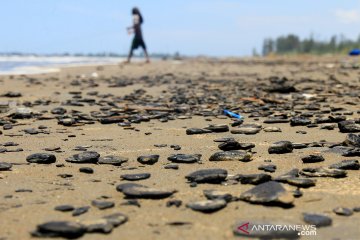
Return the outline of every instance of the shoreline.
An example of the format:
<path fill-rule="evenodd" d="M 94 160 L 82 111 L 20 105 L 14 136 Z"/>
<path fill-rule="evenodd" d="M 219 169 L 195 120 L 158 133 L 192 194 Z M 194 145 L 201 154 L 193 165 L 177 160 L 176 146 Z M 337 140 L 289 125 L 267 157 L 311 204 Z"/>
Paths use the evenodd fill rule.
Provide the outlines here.
<path fill-rule="evenodd" d="M 0 76 L 15 75 L 32 75 L 48 73 L 61 71 L 61 69 L 68 68 L 79 67 L 79 68 L 88 66 L 93 67 L 101 65 L 111 65 L 109 66 L 123 64 L 126 58 L 124 57 L 119 58 L 109 57 L 86 57 L 64 56 L 0 56 L 0 62 L 12 61 L 19 62 L 34 62 L 30 65 L 16 67 L 10 70 L 0 71 Z M 332 64 L 347 63 L 355 63 L 359 61 L 359 58 L 355 57 L 331 55 L 327 56 L 301 55 L 285 55 L 283 56 L 253 57 L 187 57 L 180 59 L 165 59 L 152 58 L 152 63 L 160 61 L 161 62 L 167 62 L 198 61 L 212 62 L 233 63 L 237 62 L 242 63 L 257 64 L 262 63 L 293 64 L 297 64 L 299 60 L 311 63 L 319 62 Z M 143 57 L 134 57 L 132 63 L 142 63 Z M 37 65 L 36 62 L 45 62 L 44 61 L 49 63 L 45 66 Z M 73 64 L 72 61 L 76 61 Z"/>
<path fill-rule="evenodd" d="M 116 65 L 124 62 L 126 58 L 99 57 L 47 57 L 43 56 L 37 57 L 32 57 L 28 56 L 22 57 L 13 56 L 1 57 L 0 55 L 0 64 L 9 62 L 20 65 L 7 70 L 0 70 L 0 75 L 4 76 L 9 75 L 30 75 L 48 73 L 55 72 L 59 72 L 62 68 L 77 67 L 89 66 L 106 65 Z M 136 57 L 132 60 L 135 62 L 140 62 L 142 58 L 136 58 Z M 158 61 L 155 58 L 154 61 Z"/>

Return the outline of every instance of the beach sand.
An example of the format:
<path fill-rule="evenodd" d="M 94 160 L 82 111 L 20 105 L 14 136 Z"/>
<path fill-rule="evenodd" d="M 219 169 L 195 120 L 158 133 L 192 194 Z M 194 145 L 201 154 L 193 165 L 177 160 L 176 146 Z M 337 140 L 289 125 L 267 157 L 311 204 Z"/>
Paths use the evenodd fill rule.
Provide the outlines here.
<path fill-rule="evenodd" d="M 60 72 L 27 76 L 0 76 L 0 95 L 9 91 L 20 92 L 22 96 L 14 98 L 0 97 L 0 102 L 16 102 L 18 107 L 26 101 L 30 109 L 49 120 L 40 120 L 36 117 L 16 120 L 10 130 L 1 129 L 0 144 L 15 142 L 19 146 L 10 146 L 5 149 L 23 148 L 22 152 L 10 152 L 0 153 L 0 162 L 13 163 L 12 171 L 0 171 L 0 239 L 31 239 L 30 232 L 36 230 L 36 225 L 49 221 L 81 221 L 98 219 L 106 215 L 120 212 L 129 217 L 128 221 L 108 234 L 93 233 L 84 235 L 81 239 L 234 239 L 233 229 L 238 220 L 251 222 L 259 220 L 278 221 L 285 223 L 304 224 L 302 213 L 319 213 L 332 218 L 332 226 L 317 228 L 317 236 L 302 237 L 301 239 L 359 239 L 360 212 L 348 217 L 335 214 L 332 210 L 337 207 L 355 208 L 360 206 L 360 171 L 348 170 L 346 178 L 317 178 L 316 186 L 302 190 L 303 196 L 295 199 L 293 208 L 272 207 L 240 201 L 230 202 L 225 208 L 211 214 L 193 211 L 185 205 L 192 201 L 205 200 L 202 190 L 211 189 L 225 191 L 237 197 L 255 185 L 229 182 L 222 184 L 200 184 L 191 188 L 184 176 L 199 169 L 216 168 L 226 169 L 229 175 L 265 173 L 257 168 L 269 160 L 278 167 L 274 173 L 266 173 L 275 177 L 296 168 L 328 166 L 345 159 L 359 159 L 359 157 L 344 157 L 337 153 L 326 151 L 331 143 L 342 143 L 348 134 L 339 132 L 336 124 L 335 130 L 328 130 L 303 126 L 291 127 L 289 123 L 264 124 L 265 116 L 251 116 L 253 110 L 245 104 L 247 97 L 278 102 L 278 110 L 271 109 L 274 113 L 286 113 L 290 117 L 297 112 L 317 112 L 310 118 L 313 122 L 320 110 L 308 110 L 303 107 L 316 101 L 329 112 L 322 112 L 322 118 L 337 112 L 349 119 L 359 119 L 360 70 L 341 66 L 340 58 L 294 58 L 248 59 L 192 59 L 180 61 L 158 61 L 147 65 L 142 63 L 64 68 Z M 182 94 L 187 98 L 198 99 L 197 103 L 188 102 L 180 105 L 189 110 L 184 114 L 170 112 L 177 119 L 161 122 L 157 119 L 132 125 L 133 129 L 126 129 L 116 124 L 79 124 L 69 127 L 60 125 L 51 110 L 60 106 L 66 109 L 68 115 L 73 110 L 88 114 L 94 111 L 115 109 L 123 115 L 125 106 L 138 109 L 141 116 L 146 104 L 159 103 L 163 105 L 151 107 L 173 109 L 171 99 Z M 222 115 L 220 110 L 223 105 L 238 106 L 238 110 L 245 118 L 245 124 L 256 122 L 265 127 L 273 126 L 280 127 L 282 132 L 260 132 L 254 135 L 233 134 L 229 132 L 187 135 L 186 128 L 203 128 L 211 124 L 231 124 L 233 120 Z M 154 188 L 177 189 L 173 197 L 157 200 L 139 199 L 140 207 L 125 204 L 124 194 L 116 191 L 116 186 L 127 181 L 120 179 L 120 175 L 130 173 L 151 173 L 151 178 L 136 182 Z M 214 139 L 230 136 L 243 143 L 254 143 L 252 162 L 227 161 L 210 163 L 209 156 L 220 151 Z M 84 146 L 102 156 L 111 155 L 127 157 L 129 161 L 119 166 L 96 164 L 77 164 L 66 162 L 65 159 L 80 152 L 73 149 L 77 146 Z M 311 143 L 325 140 L 328 144 L 323 147 L 298 148 L 287 154 L 269 154 L 268 149 L 271 144 L 285 139 L 294 143 Z M 271 76 L 287 77 L 299 92 L 293 93 L 266 93 L 261 89 Z M 54 165 L 27 164 L 26 158 L 29 154 L 46 152 L 44 148 L 60 147 L 59 152 L 52 152 L 58 160 Z M 163 168 L 169 163 L 168 156 L 178 153 L 201 154 L 201 163 L 179 164 L 179 170 Z M 92 206 L 87 213 L 77 217 L 54 210 L 57 205 L 71 204 L 76 207 Z M 136 160 L 139 155 L 160 154 L 160 160 L 155 165 L 143 165 Z M 100 210 L 90 204 L 95 198 L 115 202 L 115 207 L 104 210 Z M 325 158 L 324 162 L 303 164 L 300 157 L 310 154 L 320 154 Z M 24 133 L 23 129 L 38 128 L 41 124 L 46 126 L 45 132 L 32 135 Z M 82 106 L 63 105 L 67 100 L 89 99 Z M 181 207 L 166 207 L 170 199 L 182 200 Z M 304 93 L 317 96 L 309 99 L 294 100 L 294 94 L 300 95 Z M 94 171 L 93 175 L 79 172 L 80 167 L 91 167 Z M 0 115 L 2 120 L 12 120 L 10 114 L 16 107 Z M 176 151 L 169 146 L 181 145 L 181 150 Z M 283 184 L 290 192 L 297 187 Z M 15 192 L 19 189 L 31 189 L 33 192 Z M 329 111 L 330 107 L 341 107 L 344 109 Z M 73 177 L 63 178 L 58 174 L 69 174 Z M 168 144 L 164 147 L 156 147 L 155 144 Z M 289 103 L 293 109 L 283 108 Z M 139 89 L 147 91 L 143 95 Z M 55 164 L 65 164 L 61 168 Z M 117 87 L 109 87 L 117 83 Z"/>

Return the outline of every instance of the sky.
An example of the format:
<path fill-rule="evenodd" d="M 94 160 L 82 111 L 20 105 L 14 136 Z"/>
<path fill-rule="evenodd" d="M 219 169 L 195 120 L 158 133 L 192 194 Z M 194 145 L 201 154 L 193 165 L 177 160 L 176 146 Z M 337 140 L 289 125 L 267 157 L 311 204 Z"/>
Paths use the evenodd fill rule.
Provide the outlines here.
<path fill-rule="evenodd" d="M 8 52 L 15 51 L 40 54 L 53 53 L 90 53 L 105 52 L 128 53 L 132 37 L 127 34 L 126 27 L 131 25 L 131 9 L 135 6 L 139 7 L 145 19 L 143 26 L 144 38 L 150 53 L 173 53 L 178 52 L 183 55 L 236 56 L 244 56 L 251 55 L 255 47 L 260 53 L 263 40 L 268 37 L 276 38 L 281 35 L 292 33 L 296 34 L 303 38 L 312 34 L 318 39 L 324 40 L 335 34 L 341 34 L 351 39 L 356 39 L 360 33 L 360 0 L 207 0 L 54 0 L 1 0 L 0 29 L 0 52 Z"/>

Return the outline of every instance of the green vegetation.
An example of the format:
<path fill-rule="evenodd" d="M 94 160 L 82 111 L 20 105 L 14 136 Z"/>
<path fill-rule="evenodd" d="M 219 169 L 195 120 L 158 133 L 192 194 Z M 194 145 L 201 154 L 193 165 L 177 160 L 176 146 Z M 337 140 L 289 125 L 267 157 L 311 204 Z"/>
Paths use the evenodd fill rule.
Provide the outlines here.
<path fill-rule="evenodd" d="M 293 34 L 290 34 L 286 36 L 281 36 L 275 39 L 268 38 L 264 40 L 263 44 L 262 53 L 265 56 L 273 53 L 282 55 L 283 54 L 335 54 L 340 53 L 344 54 L 355 48 L 360 48 L 360 35 L 357 40 L 351 40 L 347 39 L 343 36 L 335 36 L 331 37 L 328 41 L 317 40 L 312 36 L 308 37 L 310 38 L 301 39 L 297 36 Z"/>

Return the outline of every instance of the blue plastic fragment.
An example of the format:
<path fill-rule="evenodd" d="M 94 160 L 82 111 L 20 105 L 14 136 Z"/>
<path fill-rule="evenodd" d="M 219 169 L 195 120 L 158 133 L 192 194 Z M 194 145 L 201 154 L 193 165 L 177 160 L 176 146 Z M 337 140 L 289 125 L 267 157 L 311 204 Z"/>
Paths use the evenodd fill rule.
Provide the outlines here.
<path fill-rule="evenodd" d="M 240 115 L 233 112 L 227 110 L 223 110 L 224 114 L 231 117 L 239 119 L 243 119 L 244 117 Z"/>
<path fill-rule="evenodd" d="M 350 51 L 349 54 L 351 56 L 356 56 L 360 55 L 360 49 L 354 49 Z"/>

